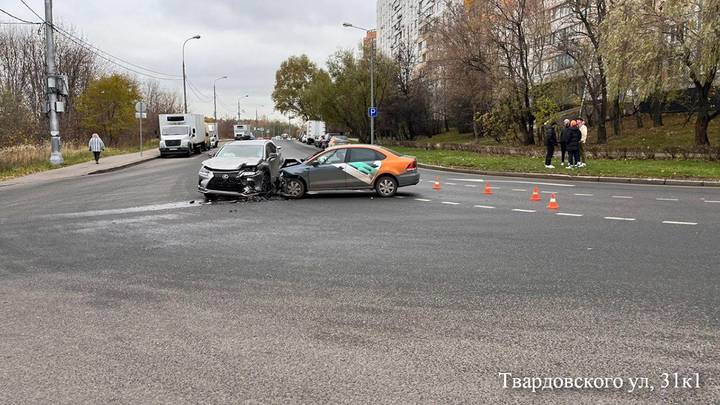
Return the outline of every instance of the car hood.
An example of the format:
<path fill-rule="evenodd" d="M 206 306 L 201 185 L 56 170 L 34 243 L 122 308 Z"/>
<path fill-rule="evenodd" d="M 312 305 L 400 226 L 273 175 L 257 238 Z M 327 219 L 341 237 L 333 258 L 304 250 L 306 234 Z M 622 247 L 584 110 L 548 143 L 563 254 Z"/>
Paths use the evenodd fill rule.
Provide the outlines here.
<path fill-rule="evenodd" d="M 253 167 L 258 165 L 262 162 L 262 158 L 214 158 L 206 160 L 201 164 L 209 169 L 222 170 L 234 170 L 239 169 L 244 166 L 247 167 Z"/>

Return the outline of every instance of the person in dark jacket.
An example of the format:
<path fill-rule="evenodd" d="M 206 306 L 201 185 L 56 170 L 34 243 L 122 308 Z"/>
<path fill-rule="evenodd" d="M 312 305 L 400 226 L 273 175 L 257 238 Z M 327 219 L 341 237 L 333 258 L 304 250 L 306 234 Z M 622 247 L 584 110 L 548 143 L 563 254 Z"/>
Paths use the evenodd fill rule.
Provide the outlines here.
<path fill-rule="evenodd" d="M 546 123 L 547 130 L 545 140 L 546 152 L 545 167 L 548 169 L 552 169 L 556 168 L 552 165 L 552 159 L 554 155 L 555 146 L 558 144 L 556 132 L 555 127 L 550 123 Z"/>
<path fill-rule="evenodd" d="M 565 165 L 565 161 L 567 150 L 566 146 L 570 131 L 570 125 L 571 121 L 568 119 L 564 119 L 564 126 L 561 132 L 560 136 L 561 158 L 561 165 L 563 166 Z M 569 160 L 569 154 L 568 156 L 568 162 Z"/>
<path fill-rule="evenodd" d="M 569 164 L 568 168 L 574 168 L 579 166 L 580 160 L 579 151 L 579 147 L 582 135 L 578 127 L 577 121 L 572 121 L 571 123 L 566 146 L 569 157 Z"/>

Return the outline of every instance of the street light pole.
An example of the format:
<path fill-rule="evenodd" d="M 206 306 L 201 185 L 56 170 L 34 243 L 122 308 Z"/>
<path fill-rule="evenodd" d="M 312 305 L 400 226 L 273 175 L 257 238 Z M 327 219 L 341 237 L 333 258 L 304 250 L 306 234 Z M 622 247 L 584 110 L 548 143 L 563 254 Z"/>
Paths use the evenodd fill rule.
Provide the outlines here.
<path fill-rule="evenodd" d="M 371 99 L 370 101 L 370 108 L 375 108 L 375 77 L 375 40 L 373 40 L 371 45 L 370 58 L 370 94 Z M 375 115 L 370 114 L 370 144 L 375 144 Z M 352 28 L 364 31 L 368 34 L 374 30 L 363 28 L 347 22 L 342 25 L 347 28 Z"/>
<path fill-rule="evenodd" d="M 213 93 L 214 113 L 214 120 L 216 124 L 217 122 L 217 102 L 216 89 L 216 85 L 217 81 L 228 78 L 227 76 L 223 76 L 216 79 L 215 80 L 213 84 Z"/>
<path fill-rule="evenodd" d="M 185 54 L 185 47 L 187 43 L 191 40 L 196 39 L 201 39 L 200 35 L 196 35 L 192 37 L 185 40 L 182 47 L 182 60 L 183 82 L 183 92 L 184 108 L 184 112 L 186 115 L 188 111 L 187 102 L 187 98 L 186 77 Z"/>

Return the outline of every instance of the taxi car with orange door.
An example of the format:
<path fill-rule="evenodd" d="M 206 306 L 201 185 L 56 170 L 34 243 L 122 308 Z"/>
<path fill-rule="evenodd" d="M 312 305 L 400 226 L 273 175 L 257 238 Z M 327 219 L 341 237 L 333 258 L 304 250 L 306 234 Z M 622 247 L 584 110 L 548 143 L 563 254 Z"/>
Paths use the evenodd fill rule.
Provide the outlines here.
<path fill-rule="evenodd" d="M 343 145 L 329 148 L 311 157 L 300 164 L 283 169 L 280 175 L 283 191 L 287 197 L 295 199 L 301 198 L 309 191 L 350 190 L 375 190 L 380 197 L 393 197 L 399 188 L 418 184 L 420 180 L 420 175 L 417 168 L 417 161 L 415 157 L 402 155 L 384 147 L 372 145 Z"/>

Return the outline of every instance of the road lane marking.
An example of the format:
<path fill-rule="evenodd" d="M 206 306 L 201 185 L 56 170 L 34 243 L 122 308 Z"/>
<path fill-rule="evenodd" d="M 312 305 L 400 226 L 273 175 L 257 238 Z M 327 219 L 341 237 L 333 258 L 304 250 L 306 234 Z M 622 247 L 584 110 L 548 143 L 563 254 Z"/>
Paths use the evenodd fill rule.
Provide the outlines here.
<path fill-rule="evenodd" d="M 453 181 L 464 182 L 472 182 L 483 183 L 487 182 L 494 183 L 522 184 L 547 186 L 554 187 L 564 187 L 573 188 L 577 185 L 569 184 L 552 183 L 540 182 L 527 181 L 505 180 L 494 179 L 490 180 L 479 179 L 461 178 L 451 178 L 447 180 Z"/>
<path fill-rule="evenodd" d="M 705 200 L 705 203 L 720 203 L 720 201 L 717 201 Z"/>
<path fill-rule="evenodd" d="M 172 203 L 133 207 L 120 209 L 96 210 L 80 212 L 45 215 L 39 218 L 77 218 L 92 217 L 112 215 L 119 215 L 133 213 L 151 212 L 199 207 L 203 205 L 202 203 L 178 202 Z"/>
<path fill-rule="evenodd" d="M 565 213 L 557 213 L 556 215 L 560 216 L 573 217 L 582 217 L 585 215 L 581 214 Z"/>
<path fill-rule="evenodd" d="M 527 190 L 525 189 L 512 189 L 512 191 L 517 192 L 527 192 Z"/>
<path fill-rule="evenodd" d="M 595 195 L 593 194 L 589 194 L 577 193 L 573 195 L 577 196 L 588 197 L 592 197 Z"/>
<path fill-rule="evenodd" d="M 514 209 L 511 211 L 515 212 L 526 213 L 534 213 L 538 212 L 536 210 L 518 209 Z"/>
<path fill-rule="evenodd" d="M 686 225 L 693 226 L 698 225 L 698 223 L 690 222 L 672 221 L 663 221 L 663 224 L 678 225 Z"/>
<path fill-rule="evenodd" d="M 432 200 L 420 198 L 415 198 L 416 201 L 423 202 L 431 202 Z"/>
<path fill-rule="evenodd" d="M 620 221 L 626 221 L 630 222 L 635 221 L 637 220 L 634 218 L 613 217 L 605 217 L 603 218 L 607 220 Z"/>
<path fill-rule="evenodd" d="M 442 202 L 442 204 L 449 205 L 454 205 L 452 206 L 459 205 L 460 205 L 460 203 L 452 202 Z"/>
<path fill-rule="evenodd" d="M 676 202 L 680 200 L 676 198 L 675 198 L 656 198 L 657 201 L 661 201 Z"/>
<path fill-rule="evenodd" d="M 405 197 L 403 196 L 395 196 L 396 199 L 405 199 Z"/>
<path fill-rule="evenodd" d="M 543 191 L 540 193 L 545 194 L 557 194 L 557 192 L 549 191 Z"/>
<path fill-rule="evenodd" d="M 635 197 L 629 196 L 612 196 L 612 198 L 617 199 L 632 199 Z"/>
<path fill-rule="evenodd" d="M 458 185 L 455 183 L 447 182 L 444 184 L 454 186 Z"/>
<path fill-rule="evenodd" d="M 465 185 L 465 187 L 472 188 L 477 188 L 477 186 L 475 185 Z"/>
<path fill-rule="evenodd" d="M 476 205 L 473 207 L 477 208 L 486 209 L 494 209 L 497 207 L 485 205 Z"/>

